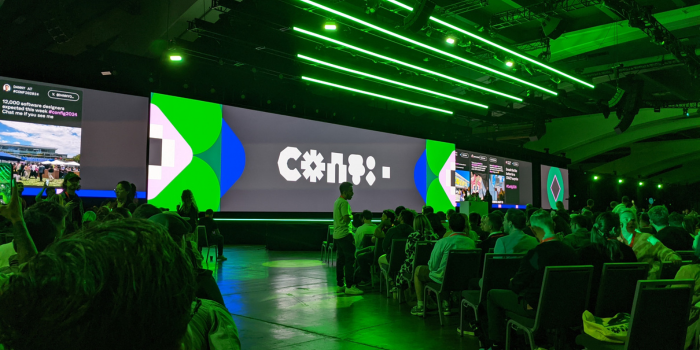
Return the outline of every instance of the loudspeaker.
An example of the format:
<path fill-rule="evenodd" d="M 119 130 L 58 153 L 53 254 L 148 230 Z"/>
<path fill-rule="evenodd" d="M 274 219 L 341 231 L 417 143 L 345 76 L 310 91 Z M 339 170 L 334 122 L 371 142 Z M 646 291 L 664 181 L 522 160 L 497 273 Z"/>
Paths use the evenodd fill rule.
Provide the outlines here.
<path fill-rule="evenodd" d="M 636 80 L 632 77 L 627 81 L 628 85 L 626 92 L 622 100 L 618 105 L 618 108 L 616 112 L 620 121 L 614 129 L 617 134 L 621 134 L 630 127 L 642 104 L 644 85 L 644 81 Z"/>
<path fill-rule="evenodd" d="M 404 24 L 403 28 L 415 32 L 417 32 L 427 25 L 429 19 L 435 7 L 435 3 L 431 1 L 426 0 L 422 0 L 413 10 L 409 15 L 404 18 Z"/>
<path fill-rule="evenodd" d="M 541 139 L 546 133 L 546 125 L 544 119 L 544 118 L 539 117 L 537 118 L 536 118 L 533 124 L 533 128 L 531 133 L 529 137 L 531 142 L 532 141 L 537 141 Z"/>
<path fill-rule="evenodd" d="M 548 16 L 548 17 L 544 19 L 541 23 L 544 36 L 549 38 L 553 40 L 558 38 L 562 34 L 564 33 L 564 27 L 562 24 L 560 27 L 561 18 L 552 16 Z"/>

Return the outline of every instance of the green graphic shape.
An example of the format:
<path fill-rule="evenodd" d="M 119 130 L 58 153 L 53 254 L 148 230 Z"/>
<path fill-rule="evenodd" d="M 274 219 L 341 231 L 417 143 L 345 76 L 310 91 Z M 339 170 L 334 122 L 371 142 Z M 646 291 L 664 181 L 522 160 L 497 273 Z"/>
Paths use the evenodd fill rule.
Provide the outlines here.
<path fill-rule="evenodd" d="M 546 189 L 548 198 L 551 208 L 556 209 L 556 201 L 563 201 L 565 190 L 565 186 L 563 180 L 562 174 L 559 168 L 555 167 L 550 167 L 548 174 L 547 181 L 547 187 Z M 552 190 L 552 186 L 555 181 L 555 178 L 559 188 L 556 198 Z"/>
<path fill-rule="evenodd" d="M 443 171 L 450 171 L 450 169 L 444 169 L 449 162 L 454 160 L 455 144 L 431 140 L 426 140 L 426 158 L 427 163 L 426 176 L 426 184 L 427 188 L 426 199 L 426 204 L 434 208 L 435 212 L 442 211 L 446 212 L 451 209 L 454 209 L 454 204 L 450 197 L 450 183 L 440 183 L 440 173 Z"/>
<path fill-rule="evenodd" d="M 190 146 L 194 154 L 203 153 L 212 147 L 219 137 L 221 132 L 222 118 L 222 106 L 218 104 L 154 93 L 151 97 L 151 103 L 155 105 L 159 108 Z"/>
<path fill-rule="evenodd" d="M 220 207 L 220 191 L 218 177 L 212 168 L 203 160 L 197 157 L 193 157 L 192 162 L 167 186 L 156 197 L 148 202 L 158 207 L 166 207 L 174 210 L 176 205 L 182 202 L 181 197 L 183 189 L 190 189 L 193 193 L 199 210 L 204 211 L 207 209 L 218 211 Z"/>

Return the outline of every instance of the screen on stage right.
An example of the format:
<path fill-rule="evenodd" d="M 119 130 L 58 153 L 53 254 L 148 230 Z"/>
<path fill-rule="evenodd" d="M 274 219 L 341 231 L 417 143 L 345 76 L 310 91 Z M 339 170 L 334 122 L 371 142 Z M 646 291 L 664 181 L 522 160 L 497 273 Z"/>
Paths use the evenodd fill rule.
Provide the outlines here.
<path fill-rule="evenodd" d="M 455 168 L 454 179 L 455 195 L 454 199 L 456 203 L 473 199 L 485 200 L 487 192 L 491 195 L 493 208 L 525 208 L 525 205 L 532 202 L 532 163 L 463 150 L 455 150 Z"/>
<path fill-rule="evenodd" d="M 541 187 L 542 209 L 556 209 L 556 202 L 561 201 L 563 202 L 565 209 L 569 209 L 569 190 L 568 186 L 569 182 L 568 170 L 566 169 L 541 165 Z"/>

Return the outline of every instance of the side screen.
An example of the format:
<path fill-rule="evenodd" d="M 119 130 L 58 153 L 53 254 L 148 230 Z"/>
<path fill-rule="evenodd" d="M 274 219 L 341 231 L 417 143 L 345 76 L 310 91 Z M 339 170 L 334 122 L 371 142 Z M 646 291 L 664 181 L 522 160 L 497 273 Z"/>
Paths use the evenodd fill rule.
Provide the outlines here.
<path fill-rule="evenodd" d="M 491 195 L 493 207 L 498 208 L 524 208 L 527 203 L 532 203 L 532 163 L 463 150 L 455 150 L 455 171 L 454 176 L 455 192 L 454 201 L 457 203 L 477 197 L 483 201 L 487 192 Z"/>
<path fill-rule="evenodd" d="M 569 181 L 568 170 L 566 169 L 541 165 L 541 183 L 542 209 L 556 209 L 556 201 L 563 201 L 565 209 L 569 209 Z"/>
<path fill-rule="evenodd" d="M 145 197 L 146 173 L 146 161 L 148 116 L 147 111 L 148 102 L 147 98 L 0 77 L 0 100 L 2 109 L 0 119 L 0 158 L 13 164 L 13 172 L 26 186 L 25 195 L 37 194 L 47 178 L 51 187 L 61 187 L 63 174 L 69 171 L 78 173 L 82 178 L 80 196 L 114 197 L 113 189 L 119 181 L 126 180 L 136 185 L 139 197 Z"/>
<path fill-rule="evenodd" d="M 376 212 L 401 205 L 418 210 L 427 202 L 439 210 L 453 208 L 450 196 L 455 191 L 451 184 L 454 145 L 445 143 L 390 134 L 211 103 L 152 93 L 151 99 L 148 198 L 150 203 L 160 207 L 174 208 L 179 202 L 183 189 L 191 189 L 200 208 L 236 212 L 330 212 L 334 201 L 340 195 L 339 185 L 346 180 L 354 184 L 354 196 L 350 203 L 354 211 L 371 210 Z"/>

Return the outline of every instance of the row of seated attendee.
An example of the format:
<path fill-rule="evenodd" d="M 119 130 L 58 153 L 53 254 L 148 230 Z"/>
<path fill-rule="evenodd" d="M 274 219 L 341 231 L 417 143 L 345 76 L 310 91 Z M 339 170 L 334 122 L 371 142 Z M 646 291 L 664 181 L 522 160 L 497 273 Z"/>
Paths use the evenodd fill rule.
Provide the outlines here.
<path fill-rule="evenodd" d="M 22 350 L 63 349 L 241 349 L 237 329 L 210 270 L 202 269 L 202 259 L 192 236 L 194 231 L 187 219 L 175 213 L 165 212 L 149 204 L 133 206 L 124 201 L 119 189 L 111 212 L 98 218 L 98 213 L 85 223 L 72 214 L 83 208 L 74 191 L 62 197 L 39 201 L 25 210 L 18 186 L 13 186 L 9 204 L 0 206 L 0 215 L 11 227 L 12 242 L 0 246 L 0 251 L 11 254 L 0 254 L 0 349 Z M 80 178 L 69 173 L 65 177 L 69 187 L 78 188 Z"/>
<path fill-rule="evenodd" d="M 651 280 L 660 278 L 662 263 L 672 263 L 678 270 L 675 278 L 696 280 L 695 294 L 700 296 L 700 266 L 697 262 L 680 267 L 682 260 L 677 251 L 695 251 L 695 257 L 700 256 L 696 237 L 697 217 L 690 215 L 681 220 L 690 230 L 669 225 L 669 213 L 665 206 L 653 206 L 648 213 L 637 213 L 634 207 L 614 207 L 605 212 L 597 213 L 585 209 L 579 214 L 571 214 L 558 202 L 558 209 L 550 212 L 528 206 L 526 211 L 511 209 L 504 213 L 495 211 L 483 216 L 477 214 L 467 215 L 449 211 L 444 220 L 429 207 L 424 207 L 421 215 L 403 207 L 383 211 L 381 224 L 373 225 L 371 212 L 365 210 L 360 216 L 363 222 L 357 223 L 354 238 L 357 251 L 353 276 L 359 287 L 369 285 L 371 280 L 371 266 L 376 263 L 386 272 L 391 259 L 393 240 L 405 239 L 406 257 L 392 284 L 394 294 L 404 293 L 408 296 L 415 295 L 417 305 L 410 310 L 413 315 L 423 316 L 440 308 L 445 315 L 451 314 L 450 298 L 437 305 L 424 295 L 424 286 L 429 283 L 442 284 L 450 251 L 481 249 L 481 272 L 485 254 L 523 254 L 518 272 L 511 276 L 510 289 L 491 289 L 484 303 L 478 307 L 479 319 L 472 317 L 459 333 L 479 336 L 483 349 L 499 349 L 504 347 L 506 328 L 507 312 L 534 319 L 538 306 L 545 270 L 549 266 L 593 265 L 588 310 L 595 310 L 596 296 L 604 263 L 648 262 L 647 278 Z M 427 264 L 413 267 L 417 243 L 421 241 L 436 241 Z M 355 295 L 363 292 L 357 288 L 343 288 L 343 274 L 338 274 L 339 291 Z M 469 289 L 480 290 L 480 279 L 469 282 Z M 689 328 L 686 346 L 690 345 L 695 331 Z M 412 287 L 406 283 L 406 275 L 412 276 Z M 539 337 L 538 341 L 547 342 L 546 338 Z M 345 273 L 353 273 L 346 268 Z"/>

